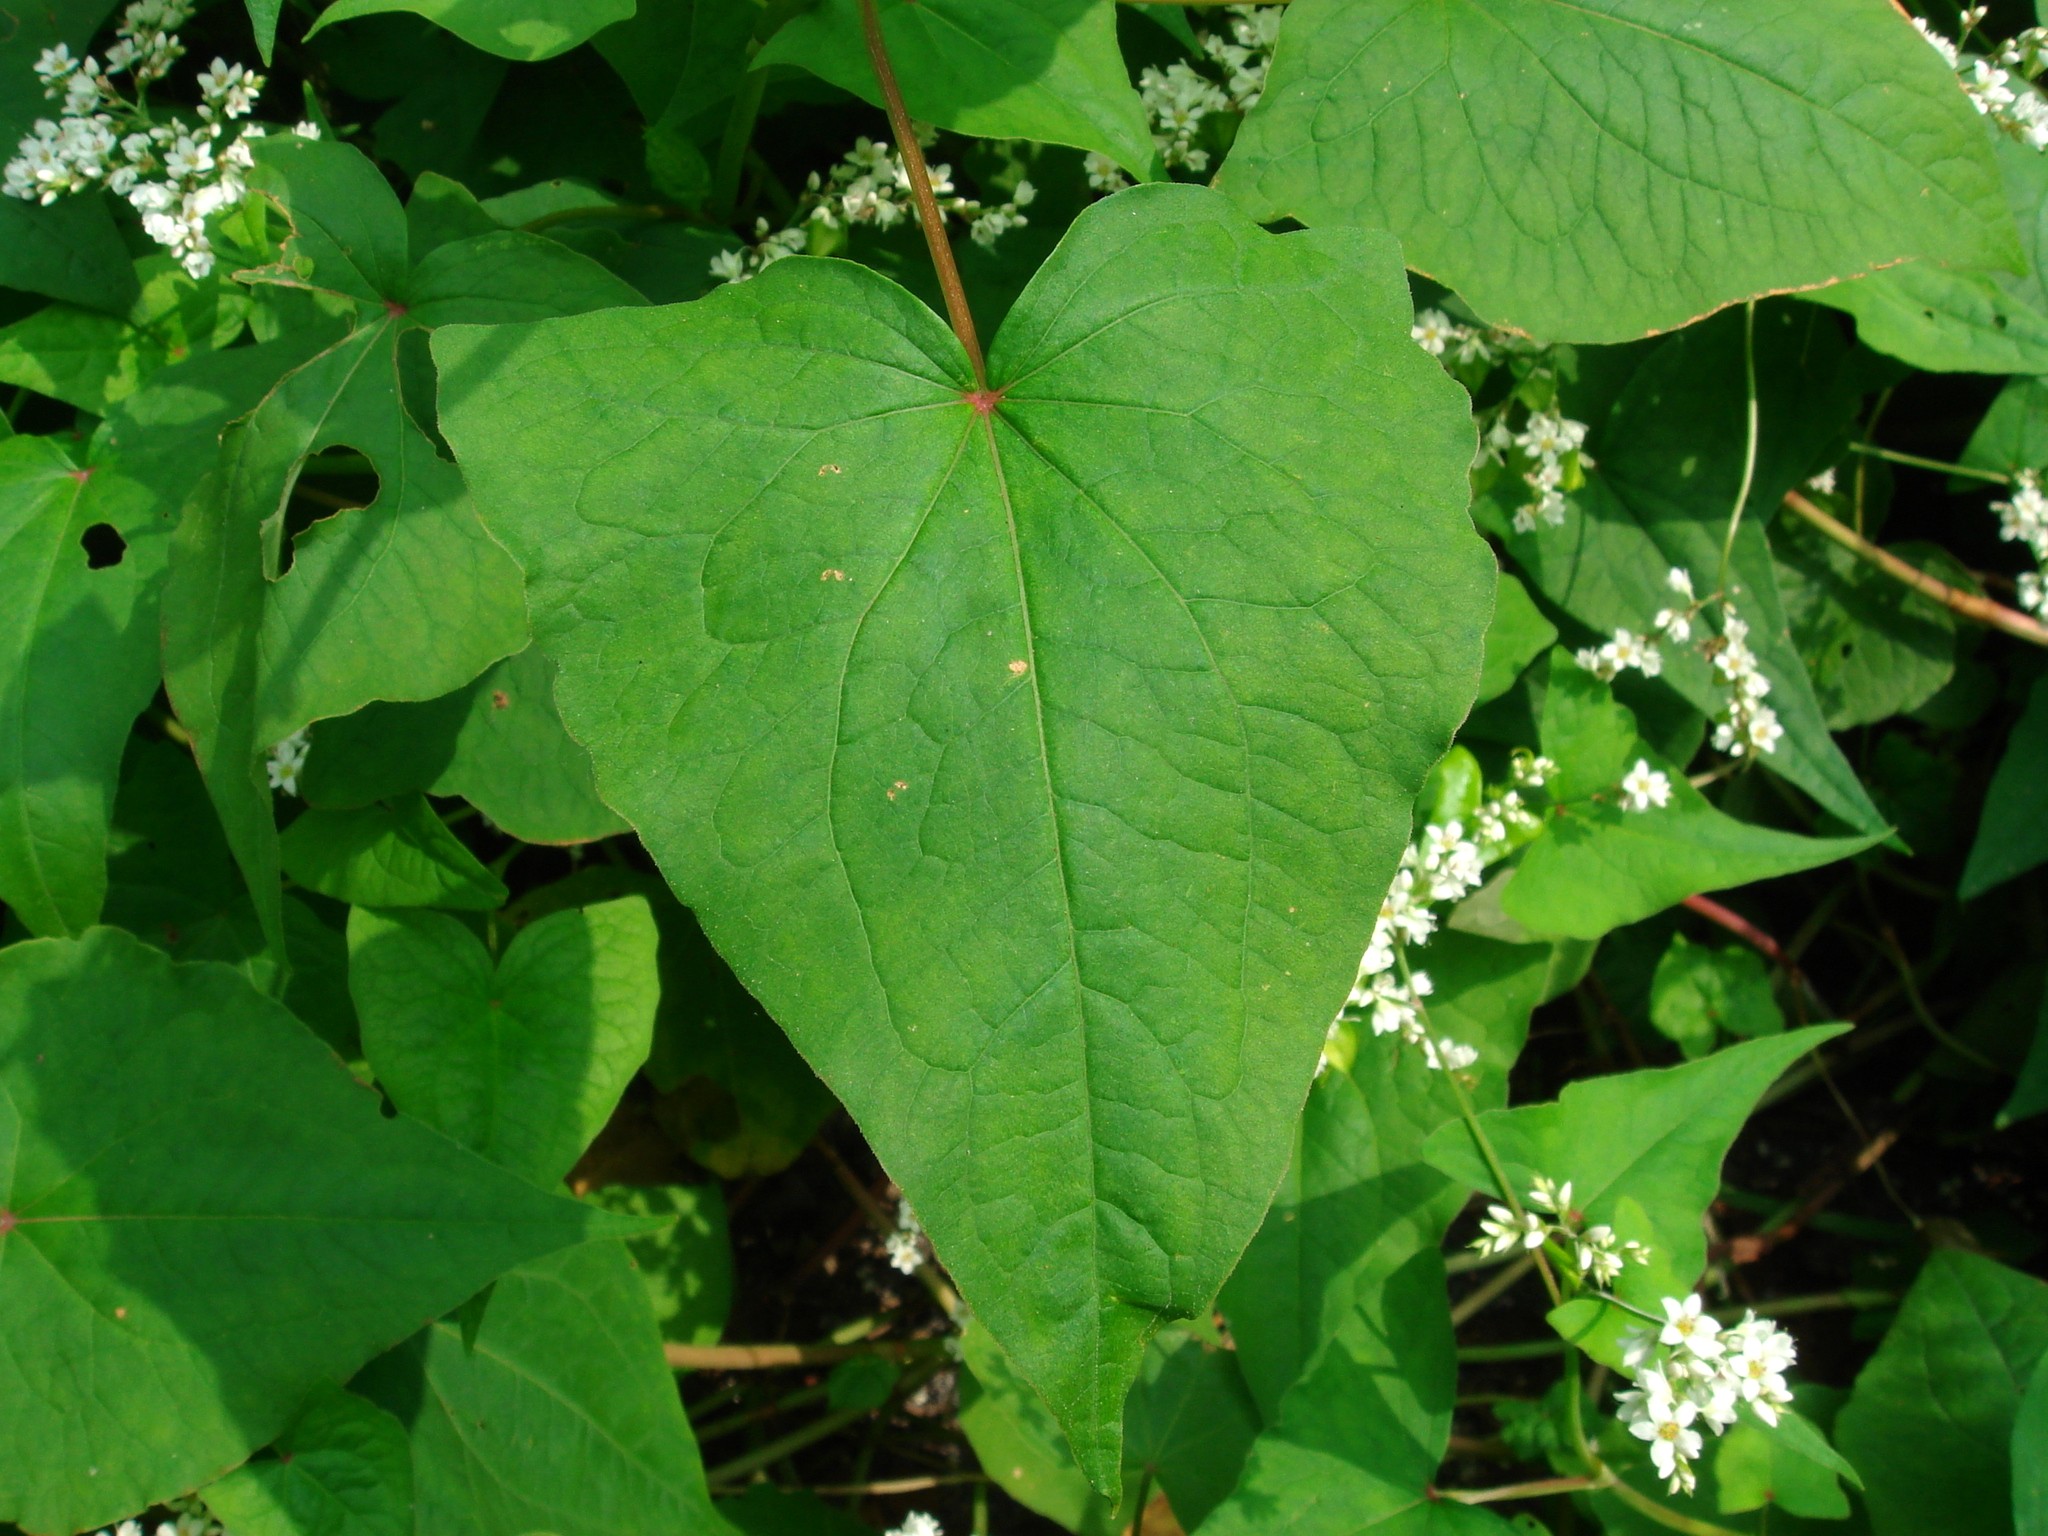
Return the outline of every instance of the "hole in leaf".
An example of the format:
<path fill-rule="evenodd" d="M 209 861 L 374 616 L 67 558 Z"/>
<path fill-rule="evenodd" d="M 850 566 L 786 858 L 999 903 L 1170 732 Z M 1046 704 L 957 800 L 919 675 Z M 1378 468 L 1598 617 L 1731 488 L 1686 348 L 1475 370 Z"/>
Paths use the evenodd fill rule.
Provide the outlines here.
<path fill-rule="evenodd" d="M 286 507 L 284 537 L 281 542 L 279 573 L 281 577 L 293 563 L 298 536 L 321 520 L 370 505 L 377 499 L 381 485 L 376 469 L 364 454 L 343 446 L 333 446 L 307 458 L 295 474 Z"/>
<path fill-rule="evenodd" d="M 127 547 L 126 539 L 109 523 L 95 523 L 84 530 L 79 543 L 86 553 L 88 567 L 95 570 L 118 566 L 124 557 Z"/>

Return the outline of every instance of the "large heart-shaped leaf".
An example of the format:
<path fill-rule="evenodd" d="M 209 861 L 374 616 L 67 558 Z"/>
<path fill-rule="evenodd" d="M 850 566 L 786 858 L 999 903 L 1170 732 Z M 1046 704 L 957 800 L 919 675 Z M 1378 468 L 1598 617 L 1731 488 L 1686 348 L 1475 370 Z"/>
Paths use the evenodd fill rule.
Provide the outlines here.
<path fill-rule="evenodd" d="M 1486 317 L 1551 340 L 1615 341 L 1675 327 L 1737 300 L 1856 276 L 1909 257 L 2016 267 L 2019 253 L 1984 134 L 1954 77 L 1898 11 L 1861 0 L 1807 0 L 1795 6 L 1670 5 L 1660 0 L 1294 0 L 1265 92 L 1240 132 L 1220 182 L 1259 218 L 1370 224 L 1395 230 L 1411 263 L 1457 289 Z"/>
<path fill-rule="evenodd" d="M 119 930 L 93 929 L 82 941 L 38 940 L 0 951 L 0 1315 L 8 1318 L 8 1346 L 0 1355 L 0 1515 L 36 1532 L 86 1530 L 212 1480 L 277 1435 L 319 1383 L 334 1383 L 513 1264 L 617 1230 L 624 1219 L 545 1194 L 409 1119 L 388 1119 L 323 1044 L 234 972 L 219 965 L 177 965 Z"/>
<path fill-rule="evenodd" d="M 1408 831 L 1409 803 L 1475 688 L 1494 566 L 1463 514 L 1472 436 L 1463 396 L 1407 341 L 1408 296 L 1391 241 L 1343 232 L 1266 235 L 1212 191 L 1157 185 L 1099 203 L 1078 221 L 995 338 L 985 394 L 937 317 L 887 279 L 849 264 L 795 259 L 694 305 L 513 328 L 440 332 L 445 428 L 492 528 L 520 560 L 565 723 L 591 749 L 604 799 L 632 822 L 709 935 L 851 1110 L 917 1209 L 976 1312 L 1054 1409 L 1092 1480 L 1115 1487 L 1123 1397 L 1154 1328 L 1206 1306 L 1261 1216 L 1288 1156 L 1289 1128 Z"/>

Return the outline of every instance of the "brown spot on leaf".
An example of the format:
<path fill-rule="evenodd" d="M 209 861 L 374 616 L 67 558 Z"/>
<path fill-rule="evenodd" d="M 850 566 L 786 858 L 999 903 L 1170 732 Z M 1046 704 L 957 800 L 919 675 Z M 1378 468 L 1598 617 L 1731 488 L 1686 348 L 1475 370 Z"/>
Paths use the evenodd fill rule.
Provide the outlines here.
<path fill-rule="evenodd" d="M 1025 659 L 1014 659 L 1008 663 L 1008 670 L 1014 676 L 1023 676 L 1028 670 L 1028 664 Z"/>
<path fill-rule="evenodd" d="M 508 693 L 504 690 L 500 689 L 492 691 L 492 705 L 494 709 L 502 710 L 510 706 L 511 701 Z"/>
<path fill-rule="evenodd" d="M 847 574 L 842 570 L 835 568 L 828 568 L 820 573 L 820 581 L 836 581 L 843 582 L 848 579 Z"/>

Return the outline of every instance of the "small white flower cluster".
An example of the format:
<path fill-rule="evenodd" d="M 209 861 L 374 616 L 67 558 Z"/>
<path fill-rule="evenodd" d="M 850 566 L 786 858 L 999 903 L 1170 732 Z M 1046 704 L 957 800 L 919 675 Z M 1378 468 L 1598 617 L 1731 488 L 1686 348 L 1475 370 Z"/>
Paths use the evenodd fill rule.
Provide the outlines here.
<path fill-rule="evenodd" d="M 249 115 L 264 84 L 263 76 L 218 58 L 199 75 L 198 124 L 154 120 L 146 105 L 147 90 L 185 51 L 175 32 L 192 14 L 187 0 L 136 0 L 125 10 L 116 42 L 101 58 L 74 58 L 63 44 L 44 51 L 34 67 L 47 98 L 63 102 L 58 120 L 38 119 L 5 168 L 0 191 L 46 205 L 63 196 L 103 185 L 131 202 L 150 238 L 171 250 L 194 280 L 208 276 L 215 261 L 205 221 L 243 197 L 243 173 L 252 163 L 248 142 L 263 135 L 261 126 L 246 126 L 232 144 L 222 145 L 230 122 Z M 134 82 L 134 99 L 124 95 L 116 79 L 126 72 Z M 317 128 L 301 123 L 298 133 L 317 137 Z"/>
<path fill-rule="evenodd" d="M 2009 500 L 1992 502 L 1992 509 L 1999 514 L 2001 538 L 2025 544 L 2038 566 L 2048 566 L 2048 497 L 2041 489 L 2041 470 L 2023 469 L 2015 477 L 2015 488 Z M 2020 607 L 2036 614 L 2048 610 L 2048 582 L 2040 570 L 2020 574 L 2017 580 Z"/>
<path fill-rule="evenodd" d="M 1714 748 L 1731 756 L 1773 752 L 1785 732 L 1773 708 L 1765 702 L 1772 688 L 1747 640 L 1749 628 L 1725 593 L 1698 599 L 1689 570 L 1675 566 L 1668 572 L 1667 587 L 1684 600 L 1682 606 L 1663 608 L 1653 618 L 1650 635 L 1638 636 L 1623 627 L 1599 648 L 1582 648 L 1574 654 L 1578 664 L 1607 682 L 1631 667 L 1653 678 L 1661 673 L 1664 661 L 1654 636 L 1682 645 L 1691 642 L 1696 625 L 1704 632 L 1698 646 L 1728 690 L 1728 699 L 1718 716 L 1713 737 Z M 1717 634 L 1701 623 L 1704 611 L 1718 607 L 1721 628 Z M 2048 512 L 2048 499 L 2042 499 L 2043 512 Z"/>
<path fill-rule="evenodd" d="M 1664 808 L 1670 803 L 1671 787 L 1668 776 L 1661 771 L 1651 769 L 1646 759 L 1640 758 L 1620 781 L 1622 808 L 1627 811 L 1643 812 L 1653 808 Z"/>
<path fill-rule="evenodd" d="M 805 193 L 789 225 L 777 231 L 764 219 L 756 219 L 754 243 L 738 251 L 721 252 L 710 261 L 711 275 L 727 283 L 747 280 L 775 262 L 806 250 L 810 224 L 832 230 L 864 223 L 885 230 L 917 218 L 909 173 L 895 149 L 864 136 L 824 177 L 813 171 L 807 179 Z M 974 243 L 990 248 L 1006 232 L 1029 222 L 1022 210 L 1035 200 L 1036 190 L 1028 180 L 1020 180 L 1010 202 L 991 206 L 955 193 L 951 165 L 940 163 L 927 165 L 931 188 L 942 214 L 965 220 Z"/>
<path fill-rule="evenodd" d="M 1351 1014 L 1369 1023 L 1375 1036 L 1395 1034 L 1421 1048 L 1425 1064 L 1432 1070 L 1464 1070 L 1478 1061 L 1477 1051 L 1446 1036 L 1431 1038 L 1423 1002 L 1433 989 L 1427 972 L 1413 969 L 1404 981 L 1395 974 L 1403 947 L 1425 945 L 1438 925 L 1433 905 L 1461 899 L 1484 883 L 1486 868 L 1510 852 L 1512 835 L 1534 831 L 1540 822 L 1526 805 L 1522 791 L 1539 789 L 1556 766 L 1547 759 L 1519 750 L 1512 763 L 1513 785 L 1489 787 L 1469 830 L 1459 820 L 1425 826 L 1419 839 L 1407 849 L 1378 914 L 1352 990 L 1327 1032 L 1319 1073 L 1332 1063 L 1332 1049 L 1340 1046 Z"/>
<path fill-rule="evenodd" d="M 1184 62 L 1144 68 L 1139 79 L 1139 93 L 1151 127 L 1153 141 L 1167 167 L 1183 167 L 1199 175 L 1210 167 L 1211 153 L 1194 142 L 1205 120 L 1221 112 L 1247 112 L 1261 97 L 1279 31 L 1283 6 L 1231 5 L 1228 34 L 1201 33 L 1202 54 L 1222 72 L 1221 84 Z M 1091 189 L 1108 194 L 1131 184 L 1112 157 L 1092 150 L 1085 156 L 1084 169 Z"/>
<path fill-rule="evenodd" d="M 1498 329 L 1465 325 L 1454 320 L 1440 309 L 1426 308 L 1417 312 L 1411 328 L 1411 338 L 1431 356 L 1464 366 L 1490 367 L 1506 352 L 1512 350 L 1520 339 Z"/>
<path fill-rule="evenodd" d="M 1520 1249 L 1533 1251 L 1554 1240 L 1570 1256 L 1579 1274 L 1598 1288 L 1608 1289 L 1623 1271 L 1626 1262 L 1648 1264 L 1652 1249 L 1634 1240 L 1621 1241 L 1608 1224 L 1585 1225 L 1584 1216 L 1572 1207 L 1572 1185 L 1569 1180 L 1560 1185 L 1541 1174 L 1534 1176 L 1524 1209 L 1518 1213 L 1503 1204 L 1491 1204 L 1480 1224 L 1481 1235 L 1469 1246 L 1485 1254 L 1502 1255 Z"/>
<path fill-rule="evenodd" d="M 907 1201 L 899 1201 L 896 1228 L 884 1240 L 884 1251 L 892 1267 L 905 1276 L 915 1273 L 925 1262 L 925 1255 L 920 1240 L 923 1235 L 922 1227 Z"/>
<path fill-rule="evenodd" d="M 887 1532 L 884 1536 L 944 1536 L 943 1526 L 937 1518 L 924 1511 L 914 1511 L 908 1515 L 900 1525 Z"/>
<path fill-rule="evenodd" d="M 1998 47 L 1989 57 L 1963 54 L 1957 43 L 1932 28 L 1924 19 L 1914 18 L 1914 25 L 1957 74 L 1962 88 L 1979 113 L 1988 116 L 2007 134 L 2037 151 L 2048 150 L 2048 100 L 2030 83 L 2048 62 L 2048 27 L 2029 27 Z M 1959 17 L 1964 38 L 1983 21 L 1989 7 L 1978 5 L 1965 8 Z"/>
<path fill-rule="evenodd" d="M 1475 394 L 1495 364 L 1506 361 L 1516 373 L 1517 388 L 1497 404 L 1478 414 L 1482 429 L 1475 469 L 1494 464 L 1515 468 L 1533 497 L 1512 514 L 1516 533 L 1533 533 L 1539 525 L 1562 526 L 1566 515 L 1565 492 L 1583 484 L 1584 472 L 1594 467 L 1594 459 L 1583 450 L 1589 427 L 1564 415 L 1555 404 L 1556 368 L 1550 352 L 1509 331 L 1462 324 L 1436 308 L 1416 312 L 1410 337 Z M 1520 429 L 1511 425 L 1510 414 L 1520 404 L 1528 410 Z M 1530 401 L 1551 395 L 1551 404 L 1540 409 Z"/>
<path fill-rule="evenodd" d="M 158 1522 L 153 1536 L 224 1536 L 222 1525 L 209 1518 L 195 1497 L 172 1502 L 174 1520 Z M 146 1528 L 141 1520 L 131 1518 L 121 1522 L 110 1530 L 101 1531 L 98 1536 L 146 1536 Z"/>
<path fill-rule="evenodd" d="M 298 779 L 309 753 L 310 745 L 307 731 L 303 729 L 276 743 L 267 753 L 266 770 L 270 788 L 295 797 L 298 793 Z"/>
<path fill-rule="evenodd" d="M 1510 446 L 1529 462 L 1522 474 L 1535 499 L 1515 511 L 1512 527 L 1519 533 L 1533 533 L 1539 524 L 1554 527 L 1564 524 L 1566 507 L 1563 491 L 1574 469 L 1581 473 L 1594 463 L 1582 446 L 1588 430 L 1585 424 L 1571 420 L 1555 410 L 1532 412 L 1520 433 L 1510 433 L 1504 415 L 1497 418 L 1489 432 L 1488 447 L 1502 456 Z"/>
<path fill-rule="evenodd" d="M 1750 1312 L 1741 1323 L 1724 1330 L 1705 1312 L 1697 1293 L 1683 1299 L 1663 1298 L 1664 1323 L 1657 1331 L 1634 1329 L 1622 1336 L 1623 1359 L 1635 1386 L 1618 1394 L 1621 1422 L 1650 1446 L 1654 1467 L 1671 1493 L 1694 1491 L 1693 1463 L 1703 1451 L 1702 1436 L 1691 1426 L 1702 1421 L 1719 1434 L 1736 1423 L 1740 1406 L 1746 1403 L 1766 1425 L 1776 1426 L 1780 1410 L 1794 1401 L 1784 1374 L 1796 1360 L 1796 1346 L 1790 1334 Z"/>

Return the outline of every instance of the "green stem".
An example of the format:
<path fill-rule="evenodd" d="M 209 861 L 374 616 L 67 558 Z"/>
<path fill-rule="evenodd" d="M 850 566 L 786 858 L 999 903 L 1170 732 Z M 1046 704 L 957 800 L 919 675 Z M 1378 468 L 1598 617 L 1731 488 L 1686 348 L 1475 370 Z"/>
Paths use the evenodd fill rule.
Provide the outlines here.
<path fill-rule="evenodd" d="M 2009 485 L 2012 477 L 2002 472 L 1914 455 L 1863 442 L 1849 444 L 1850 452 L 1902 465 L 2000 485 Z"/>
<path fill-rule="evenodd" d="M 871 1408 L 849 1408 L 830 1413 L 808 1425 L 706 1472 L 707 1482 L 713 1486 L 732 1483 L 834 1434 L 875 1411 Z"/>
<path fill-rule="evenodd" d="M 1542 1479 L 1487 1489 L 1469 1490 L 1438 1490 L 1440 1498 L 1471 1505 L 1530 1499 L 1592 1489 L 1599 1486 L 1592 1478 L 1577 1476 Z"/>
<path fill-rule="evenodd" d="M 1744 357 L 1746 384 L 1746 436 L 1743 472 L 1725 535 L 1716 586 L 1723 592 L 1727 591 L 1733 548 L 1753 482 L 1758 450 L 1759 416 L 1754 347 L 1754 300 L 1744 306 Z"/>
<path fill-rule="evenodd" d="M 1642 1515 L 1656 1523 L 1692 1536 L 1744 1536 L 1728 1527 L 1687 1516 L 1643 1494 L 1631 1485 L 1619 1479 L 1596 1458 L 1595 1463 L 1609 1480 L 1599 1485 L 1602 1490 L 1611 1493 Z"/>
<path fill-rule="evenodd" d="M 743 74 L 728 114 L 714 167 L 709 202 L 709 211 L 714 221 L 722 225 L 731 223 L 735 213 L 741 176 L 766 87 L 766 71 L 750 70 Z"/>

